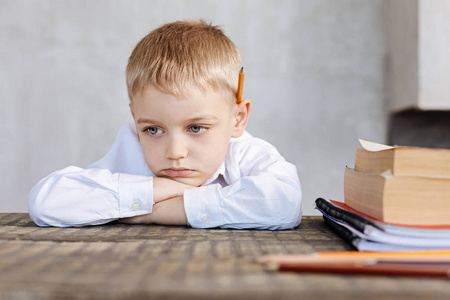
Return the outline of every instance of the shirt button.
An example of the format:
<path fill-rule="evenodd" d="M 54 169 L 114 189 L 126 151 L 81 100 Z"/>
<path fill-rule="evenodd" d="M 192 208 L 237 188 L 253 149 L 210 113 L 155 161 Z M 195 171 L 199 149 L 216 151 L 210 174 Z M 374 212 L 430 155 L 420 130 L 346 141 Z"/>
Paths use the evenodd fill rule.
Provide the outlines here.
<path fill-rule="evenodd" d="M 141 209 L 141 205 L 140 201 L 136 200 L 134 201 L 133 201 L 131 205 L 131 209 L 134 211 L 140 210 Z"/>
<path fill-rule="evenodd" d="M 207 214 L 203 214 L 201 217 L 201 221 L 204 223 L 206 223 L 210 221 L 210 216 Z"/>

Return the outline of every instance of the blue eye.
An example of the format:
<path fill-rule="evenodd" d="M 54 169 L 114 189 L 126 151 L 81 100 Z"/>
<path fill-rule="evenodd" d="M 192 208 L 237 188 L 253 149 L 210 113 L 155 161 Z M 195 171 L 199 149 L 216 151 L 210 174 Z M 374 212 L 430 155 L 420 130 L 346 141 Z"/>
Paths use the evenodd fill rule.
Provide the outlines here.
<path fill-rule="evenodd" d="M 151 135 L 157 135 L 162 134 L 162 130 L 156 127 L 148 127 L 150 128 L 146 128 L 146 130 L 144 131 L 146 131 Z"/>
<path fill-rule="evenodd" d="M 189 130 L 193 133 L 201 133 L 207 130 L 207 128 L 203 126 L 197 125 L 193 125 L 189 127 Z"/>

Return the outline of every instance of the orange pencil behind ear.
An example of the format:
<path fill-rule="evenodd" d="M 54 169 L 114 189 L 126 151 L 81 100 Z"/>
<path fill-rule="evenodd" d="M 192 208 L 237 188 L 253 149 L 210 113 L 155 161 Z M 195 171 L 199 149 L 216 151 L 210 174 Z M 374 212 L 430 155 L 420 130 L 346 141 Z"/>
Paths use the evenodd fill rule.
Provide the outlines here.
<path fill-rule="evenodd" d="M 244 79 L 245 75 L 245 71 L 243 67 L 242 67 L 239 73 L 238 89 L 237 92 L 237 104 L 241 103 L 242 99 L 243 91 Z"/>

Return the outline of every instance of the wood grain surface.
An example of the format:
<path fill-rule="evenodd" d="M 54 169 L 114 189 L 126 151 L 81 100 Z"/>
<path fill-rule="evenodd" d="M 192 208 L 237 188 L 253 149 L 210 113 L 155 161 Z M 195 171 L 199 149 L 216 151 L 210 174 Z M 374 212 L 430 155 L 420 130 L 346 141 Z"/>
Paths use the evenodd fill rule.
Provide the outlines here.
<path fill-rule="evenodd" d="M 295 230 L 279 231 L 208 229 L 193 229 L 188 227 L 114 224 L 81 228 L 39 228 L 24 214 L 0 214 L 0 299 L 209 299 L 426 299 L 450 299 L 450 281 L 443 279 L 370 276 L 359 276 L 284 272 L 280 273 L 265 271 L 254 260 L 260 255 L 285 253 L 304 254 L 322 251 L 343 251 L 352 249 L 326 227 L 321 217 L 304 217 L 301 225 Z"/>

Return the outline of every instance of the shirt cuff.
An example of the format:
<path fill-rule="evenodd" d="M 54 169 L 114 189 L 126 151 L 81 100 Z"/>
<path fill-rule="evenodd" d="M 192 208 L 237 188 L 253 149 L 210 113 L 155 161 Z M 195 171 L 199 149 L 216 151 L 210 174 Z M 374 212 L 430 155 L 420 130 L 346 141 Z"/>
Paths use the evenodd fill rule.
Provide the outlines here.
<path fill-rule="evenodd" d="M 212 185 L 199 187 L 185 190 L 183 195 L 184 199 L 184 206 L 189 225 L 194 228 L 210 228 L 222 226 L 223 222 L 219 204 L 221 198 L 220 191 L 220 184 L 214 184 Z"/>
<path fill-rule="evenodd" d="M 119 212 L 120 218 L 129 217 L 151 213 L 153 206 L 153 177 L 147 176 L 133 175 L 121 173 L 119 179 Z"/>

